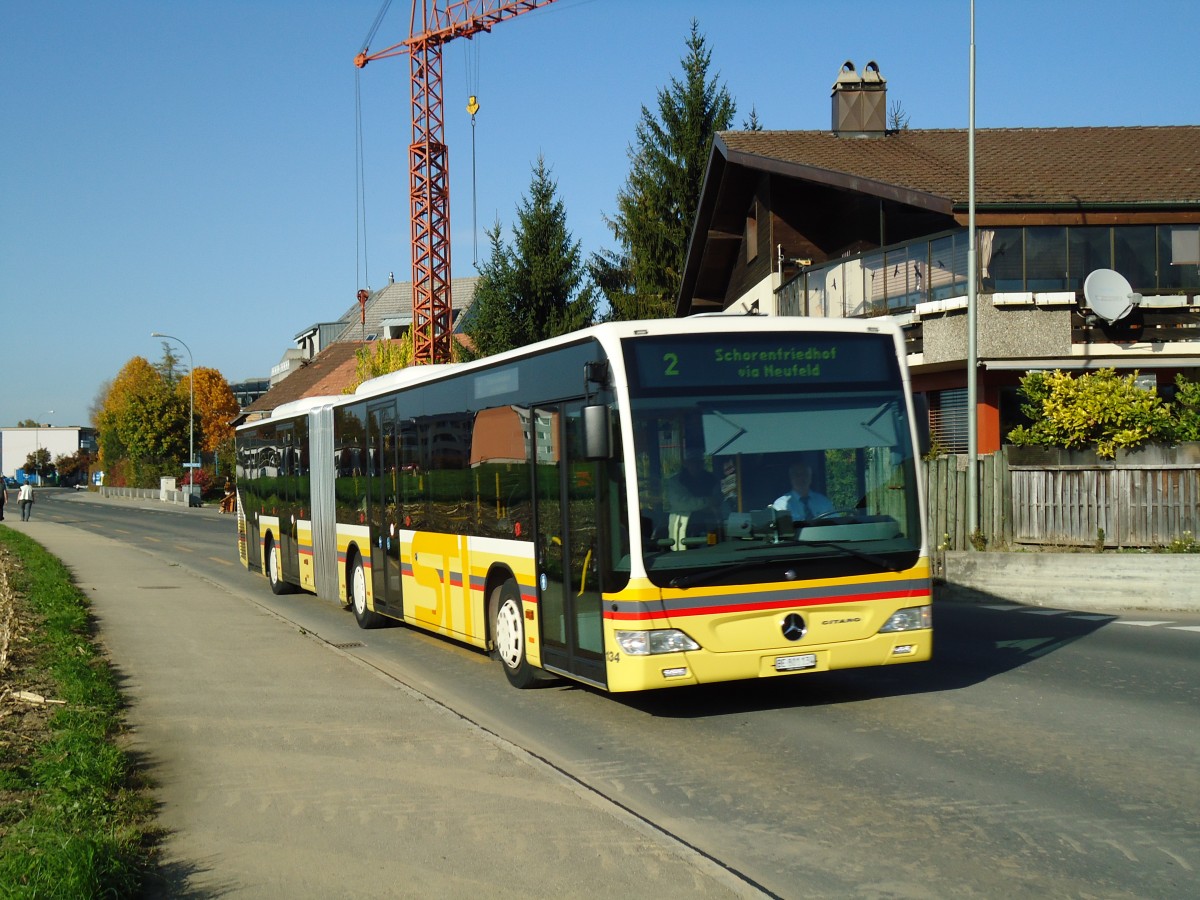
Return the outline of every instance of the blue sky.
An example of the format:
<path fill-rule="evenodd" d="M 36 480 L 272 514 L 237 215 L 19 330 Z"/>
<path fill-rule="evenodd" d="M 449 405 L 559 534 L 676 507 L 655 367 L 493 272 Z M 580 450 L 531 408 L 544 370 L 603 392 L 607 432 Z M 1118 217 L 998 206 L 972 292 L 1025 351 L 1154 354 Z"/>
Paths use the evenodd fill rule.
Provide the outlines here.
<path fill-rule="evenodd" d="M 305 327 L 341 316 L 361 288 L 410 278 L 406 150 L 409 141 L 407 59 L 377 60 L 360 73 L 351 65 L 380 7 L 378 0 L 113 0 L 108 3 L 0 0 L 0 426 L 31 418 L 57 425 L 86 424 L 97 392 L 132 356 L 161 357 L 157 330 L 186 340 L 196 365 L 217 368 L 231 381 L 266 375 Z M 968 112 L 969 1 L 860 2 L 837 0 L 560 0 L 445 48 L 443 77 L 451 195 L 453 274 L 472 275 L 475 233 L 498 219 L 508 232 L 539 153 L 551 167 L 572 233 L 587 254 L 612 244 L 604 221 L 628 172 L 627 153 L 640 112 L 678 72 L 693 16 L 713 53 L 713 70 L 737 102 L 736 128 L 755 110 L 767 129 L 828 129 L 831 86 L 846 59 L 861 68 L 874 59 L 914 128 L 966 128 Z M 1194 0 L 976 0 L 977 127 L 1197 124 L 1200 115 L 1194 72 L 1200 8 Z M 367 278 L 356 220 L 356 76 L 363 116 Z M 407 38 L 410 0 L 395 0 L 371 49 Z M 474 133 L 476 205 L 472 204 L 472 133 L 465 99 L 474 92 L 481 102 Z"/>

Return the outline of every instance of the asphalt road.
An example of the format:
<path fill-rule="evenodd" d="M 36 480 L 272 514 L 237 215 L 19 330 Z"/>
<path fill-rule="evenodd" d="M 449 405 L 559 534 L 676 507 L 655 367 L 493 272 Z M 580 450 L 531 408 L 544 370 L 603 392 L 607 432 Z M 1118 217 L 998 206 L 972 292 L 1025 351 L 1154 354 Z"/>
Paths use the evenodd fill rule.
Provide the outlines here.
<path fill-rule="evenodd" d="M 262 578 L 239 568 L 233 519 L 146 502 L 88 503 L 69 495 L 48 494 L 35 515 L 137 545 L 295 624 L 527 752 L 769 894 L 782 897 L 1193 897 L 1200 878 L 1200 615 L 1096 612 L 937 600 L 933 663 L 626 696 L 610 696 L 566 682 L 523 693 L 509 688 L 498 665 L 476 651 L 402 627 L 361 632 L 349 613 L 309 595 L 272 596 Z"/>

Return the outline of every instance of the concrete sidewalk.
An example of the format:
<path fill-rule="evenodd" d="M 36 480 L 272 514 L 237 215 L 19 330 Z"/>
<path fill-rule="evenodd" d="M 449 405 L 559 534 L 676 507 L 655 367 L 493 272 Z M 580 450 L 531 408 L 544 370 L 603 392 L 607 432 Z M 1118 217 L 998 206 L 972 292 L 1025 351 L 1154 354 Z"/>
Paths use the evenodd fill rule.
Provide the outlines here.
<path fill-rule="evenodd" d="M 528 755 L 241 597 L 123 543 L 35 518 L 17 526 L 64 562 L 92 603 L 100 641 L 111 657 L 129 705 L 130 745 L 154 783 L 161 825 L 168 833 L 162 848 L 161 877 L 149 897 L 296 898 L 367 897 L 535 897 L 591 895 L 668 898 L 759 896 L 755 891 L 701 855 L 673 841 Z"/>

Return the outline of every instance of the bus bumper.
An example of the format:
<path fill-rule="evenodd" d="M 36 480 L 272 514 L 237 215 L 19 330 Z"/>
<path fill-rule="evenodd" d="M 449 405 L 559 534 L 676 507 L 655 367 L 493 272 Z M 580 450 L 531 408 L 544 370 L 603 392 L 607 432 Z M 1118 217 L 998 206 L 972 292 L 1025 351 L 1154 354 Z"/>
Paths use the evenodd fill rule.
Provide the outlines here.
<path fill-rule="evenodd" d="M 615 660 L 610 658 L 608 669 L 608 689 L 612 692 L 620 692 L 742 680 L 783 677 L 818 672 L 928 661 L 932 655 L 932 628 L 902 632 L 878 634 L 868 639 L 832 644 L 722 653 L 701 650 L 648 656 L 624 656 Z"/>

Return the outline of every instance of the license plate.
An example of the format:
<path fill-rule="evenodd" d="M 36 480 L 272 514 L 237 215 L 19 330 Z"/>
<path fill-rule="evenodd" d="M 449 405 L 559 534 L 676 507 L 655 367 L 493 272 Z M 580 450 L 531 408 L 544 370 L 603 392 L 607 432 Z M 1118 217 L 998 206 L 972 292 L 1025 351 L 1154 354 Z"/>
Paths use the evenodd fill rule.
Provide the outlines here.
<path fill-rule="evenodd" d="M 793 656 L 777 657 L 775 661 L 775 667 L 776 671 L 791 671 L 807 669 L 816 667 L 817 662 L 817 658 L 815 654 L 803 654 Z"/>

